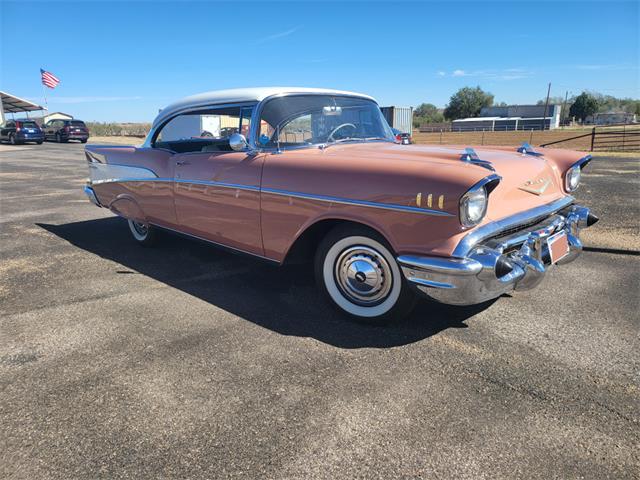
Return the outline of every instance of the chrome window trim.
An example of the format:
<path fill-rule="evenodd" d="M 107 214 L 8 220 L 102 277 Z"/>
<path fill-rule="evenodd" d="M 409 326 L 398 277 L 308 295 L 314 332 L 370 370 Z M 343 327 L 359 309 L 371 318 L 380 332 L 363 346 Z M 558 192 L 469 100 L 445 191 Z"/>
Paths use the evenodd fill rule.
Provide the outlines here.
<path fill-rule="evenodd" d="M 188 113 L 211 109 L 218 109 L 240 107 L 253 107 L 253 111 L 251 119 L 252 123 L 254 122 L 256 106 L 260 103 L 256 101 L 250 102 L 228 103 L 213 104 L 208 103 L 193 105 L 174 112 L 169 116 L 156 125 L 153 125 L 141 147 L 156 149 L 153 145 L 153 139 L 160 130 L 169 122 L 178 116 Z M 250 132 L 254 129 L 252 124 Z M 179 152 L 170 152 L 174 154 Z"/>
<path fill-rule="evenodd" d="M 256 186 L 210 181 L 164 178 L 157 178 L 131 178 L 109 179 L 100 180 L 90 183 L 94 185 L 109 183 L 161 182 L 167 183 L 170 182 L 184 184 L 192 184 L 259 192 L 268 194 L 291 197 L 322 202 L 373 208 L 437 216 L 451 217 L 455 215 L 448 212 L 409 206 L 376 202 L 338 197 L 305 193 L 271 188 L 263 188 Z"/>
<path fill-rule="evenodd" d="M 488 238 L 498 235 L 505 230 L 543 218 L 549 216 L 570 205 L 576 200 L 571 196 L 567 196 L 547 204 L 533 208 L 499 220 L 490 222 L 471 231 L 466 236 L 462 238 L 452 253 L 453 257 L 464 258 L 471 250 L 475 246 L 480 242 Z"/>

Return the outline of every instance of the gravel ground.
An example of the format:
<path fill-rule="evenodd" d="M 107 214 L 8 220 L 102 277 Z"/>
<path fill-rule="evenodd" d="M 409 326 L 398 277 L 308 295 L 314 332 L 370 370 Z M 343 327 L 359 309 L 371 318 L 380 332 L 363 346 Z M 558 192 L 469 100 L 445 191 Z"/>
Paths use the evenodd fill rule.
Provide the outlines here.
<path fill-rule="evenodd" d="M 587 251 L 573 264 L 552 270 L 541 287 L 474 308 L 452 308 L 422 302 L 411 317 L 394 327 L 374 328 L 344 322 L 321 300 L 305 265 L 279 269 L 190 240 L 167 236 L 157 249 L 143 249 L 132 243 L 123 221 L 89 204 L 80 190 L 87 173 L 80 144 L 0 147 L 0 478 L 23 479 L 74 478 L 541 478 L 636 478 L 640 477 L 639 230 L 639 159 L 597 158 L 577 196 L 603 218 L 586 236 Z"/>

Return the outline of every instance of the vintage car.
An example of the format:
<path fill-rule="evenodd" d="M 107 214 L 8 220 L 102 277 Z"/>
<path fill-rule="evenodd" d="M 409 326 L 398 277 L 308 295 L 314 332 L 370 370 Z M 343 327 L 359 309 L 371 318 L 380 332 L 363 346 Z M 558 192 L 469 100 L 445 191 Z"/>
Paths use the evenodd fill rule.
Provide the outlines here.
<path fill-rule="evenodd" d="M 577 205 L 572 194 L 590 157 L 567 150 L 494 147 L 399 145 L 373 97 L 344 91 L 301 88 L 259 88 L 226 90 L 194 95 L 170 105 L 160 112 L 142 146 L 86 146 L 90 178 L 84 190 L 91 201 L 127 219 L 133 238 L 142 245 L 151 245 L 159 229 L 175 231 L 279 264 L 312 257 L 317 282 L 332 304 L 350 316 L 374 323 L 398 318 L 409 311 L 418 292 L 445 304 L 464 305 L 481 303 L 511 291 L 534 288 L 552 265 L 572 262 L 581 252 L 580 230 L 599 220 L 585 207 Z"/>

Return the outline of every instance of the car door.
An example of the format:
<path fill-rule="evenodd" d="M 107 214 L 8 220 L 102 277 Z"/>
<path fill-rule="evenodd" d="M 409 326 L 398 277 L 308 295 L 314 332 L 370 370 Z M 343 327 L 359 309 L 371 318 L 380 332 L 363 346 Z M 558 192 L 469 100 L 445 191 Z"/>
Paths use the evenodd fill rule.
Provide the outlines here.
<path fill-rule="evenodd" d="M 15 125 L 13 121 L 8 121 L 0 131 L 0 138 L 3 140 L 8 140 L 9 138 L 9 134 L 11 133 L 12 129 Z"/>
<path fill-rule="evenodd" d="M 244 152 L 201 152 L 175 154 L 175 207 L 177 219 L 182 231 L 200 237 L 234 248 L 263 256 L 263 250 L 260 223 L 260 181 L 264 155 Z"/>

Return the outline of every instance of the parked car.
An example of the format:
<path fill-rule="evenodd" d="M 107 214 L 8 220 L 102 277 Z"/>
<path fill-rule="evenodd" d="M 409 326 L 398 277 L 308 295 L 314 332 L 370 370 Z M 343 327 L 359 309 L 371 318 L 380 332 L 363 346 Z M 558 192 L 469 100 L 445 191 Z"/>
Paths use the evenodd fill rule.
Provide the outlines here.
<path fill-rule="evenodd" d="M 30 142 L 34 142 L 38 144 L 42 144 L 44 140 L 44 135 L 38 124 L 34 121 L 29 119 L 19 119 L 15 120 L 8 120 L 4 126 L 0 128 L 0 142 L 7 141 L 13 145 Z"/>
<path fill-rule="evenodd" d="M 416 292 L 446 304 L 465 305 L 481 303 L 511 291 L 534 288 L 553 265 L 570 263 L 581 253 L 580 230 L 598 221 L 588 208 L 576 204 L 572 192 L 578 188 L 583 168 L 590 162 L 590 156 L 566 150 L 519 148 L 398 145 L 375 100 L 367 95 L 322 89 L 259 88 L 211 92 L 189 97 L 172 104 L 159 113 L 143 146 L 86 146 L 90 178 L 84 190 L 91 201 L 127 219 L 132 236 L 140 245 L 151 245 L 160 229 L 174 231 L 259 257 L 278 265 L 296 258 L 313 258 L 316 281 L 333 306 L 358 319 L 378 323 L 398 318 L 411 310 Z M 240 133 L 206 138 L 170 126 L 174 123 L 200 125 L 183 117 L 195 115 L 218 116 L 220 125 L 237 124 Z"/>
<path fill-rule="evenodd" d="M 392 128 L 392 131 L 397 142 L 402 143 L 400 144 L 407 145 L 412 143 L 412 141 L 411 134 L 409 133 L 403 132 L 395 128 Z"/>
<path fill-rule="evenodd" d="M 43 127 L 46 140 L 54 140 L 59 143 L 66 142 L 70 140 L 78 140 L 82 143 L 86 143 L 89 137 L 89 131 L 84 122 L 80 120 L 53 119 L 47 122 Z"/>

